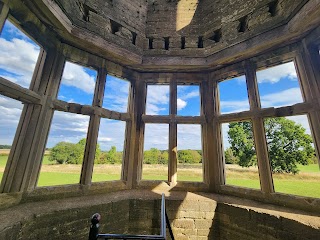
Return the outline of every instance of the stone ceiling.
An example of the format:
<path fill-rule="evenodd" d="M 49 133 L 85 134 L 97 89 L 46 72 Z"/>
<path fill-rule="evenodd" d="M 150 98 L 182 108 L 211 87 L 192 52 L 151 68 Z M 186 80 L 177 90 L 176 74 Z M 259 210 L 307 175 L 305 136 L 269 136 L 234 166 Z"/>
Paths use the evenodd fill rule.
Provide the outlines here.
<path fill-rule="evenodd" d="M 219 59 L 227 57 L 225 61 L 229 61 L 229 57 L 238 58 L 235 51 L 242 50 L 241 56 L 246 56 L 246 52 L 259 51 L 287 41 L 286 38 L 291 41 L 302 35 L 315 25 L 313 20 L 317 17 L 320 8 L 318 0 L 129 0 L 35 0 L 32 4 L 29 0 L 27 6 L 32 10 L 36 5 L 48 18 L 55 19 L 53 27 L 62 41 L 80 48 L 88 48 L 92 52 L 110 56 L 121 61 L 126 65 L 137 68 L 143 65 L 147 68 L 154 66 L 192 66 L 219 65 L 223 64 Z M 306 15 L 306 11 L 313 11 L 303 20 L 307 26 L 303 29 L 295 18 Z"/>

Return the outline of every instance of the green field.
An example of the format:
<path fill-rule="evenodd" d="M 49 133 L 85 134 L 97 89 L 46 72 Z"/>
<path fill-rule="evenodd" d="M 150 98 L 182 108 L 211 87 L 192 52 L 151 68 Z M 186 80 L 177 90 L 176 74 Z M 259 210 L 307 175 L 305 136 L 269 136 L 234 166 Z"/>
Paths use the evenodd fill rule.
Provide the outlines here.
<path fill-rule="evenodd" d="M 303 196 L 315 197 L 320 198 L 320 172 L 317 164 L 307 165 L 308 166 L 299 165 L 300 173 L 296 175 L 288 174 L 273 174 L 275 190 L 280 193 L 285 193 Z M 54 165 L 48 160 L 48 156 L 45 155 L 38 183 L 38 187 L 45 186 L 49 186 L 71 184 L 75 184 L 79 182 L 81 167 L 81 165 Z M 234 165 L 227 165 L 226 172 L 226 184 L 231 185 L 257 189 L 259 190 L 260 186 L 257 169 L 253 168 L 248 169 L 244 169 Z M 93 178 L 93 182 L 119 180 L 121 175 L 121 165 L 106 165 L 97 165 L 94 167 Z M 202 182 L 202 170 L 201 165 L 187 165 L 183 166 L 178 166 L 178 181 L 187 181 Z M 167 171 L 168 167 L 163 165 L 144 165 L 142 180 L 167 180 Z M 6 162 L 8 156 L 0 156 L 0 179 L 2 177 Z"/>

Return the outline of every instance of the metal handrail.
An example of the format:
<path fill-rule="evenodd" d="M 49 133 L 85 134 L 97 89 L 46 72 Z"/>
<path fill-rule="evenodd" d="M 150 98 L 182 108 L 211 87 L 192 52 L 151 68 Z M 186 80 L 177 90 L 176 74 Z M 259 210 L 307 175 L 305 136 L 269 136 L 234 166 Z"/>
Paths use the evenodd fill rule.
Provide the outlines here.
<path fill-rule="evenodd" d="M 162 194 L 161 209 L 161 222 L 160 235 L 141 235 L 119 234 L 99 234 L 99 222 L 101 218 L 100 214 L 97 213 L 92 216 L 91 221 L 92 224 L 90 228 L 89 236 L 89 240 L 106 239 L 139 239 L 160 240 L 165 240 L 166 238 L 166 224 L 168 228 L 172 240 L 173 239 L 174 240 L 173 232 L 172 231 L 166 211 L 165 204 L 165 196 L 166 195 Z"/>

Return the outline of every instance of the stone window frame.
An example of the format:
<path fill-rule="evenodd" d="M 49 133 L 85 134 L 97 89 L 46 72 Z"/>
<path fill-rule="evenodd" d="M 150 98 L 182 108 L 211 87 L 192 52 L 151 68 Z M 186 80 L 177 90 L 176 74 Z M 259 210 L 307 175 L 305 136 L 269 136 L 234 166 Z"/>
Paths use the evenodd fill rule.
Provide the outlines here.
<path fill-rule="evenodd" d="M 248 120 L 252 122 L 253 126 L 256 152 L 257 152 L 258 166 L 260 185 L 260 190 L 250 189 L 243 187 L 234 186 L 225 184 L 225 171 L 224 166 L 220 170 L 222 178 L 219 192 L 224 193 L 230 193 L 241 190 L 240 195 L 245 195 L 249 193 L 254 196 L 257 191 L 271 194 L 283 195 L 283 193 L 275 192 L 274 187 L 264 126 L 264 119 L 270 117 L 283 117 L 301 115 L 306 115 L 309 121 L 311 133 L 320 165 L 318 150 L 320 143 L 316 137 L 316 133 L 313 131 L 319 127 L 319 123 L 314 120 L 314 113 L 320 107 L 314 105 L 314 101 L 306 74 L 303 57 L 300 53 L 302 46 L 296 45 L 275 50 L 278 54 L 276 57 L 271 53 L 264 54 L 227 67 L 227 71 L 220 70 L 217 75 L 214 86 L 227 77 L 236 77 L 244 74 L 246 78 L 250 107 L 249 111 L 227 114 L 219 114 L 219 109 L 217 110 L 218 120 L 218 134 L 222 137 L 221 124 L 225 123 Z M 261 108 L 256 75 L 257 71 L 280 65 L 292 61 L 295 65 L 300 89 L 302 94 L 303 102 L 288 106 L 276 108 L 272 107 L 268 108 Z M 219 157 L 222 166 L 225 165 L 222 141 L 220 150 L 221 154 Z M 215 101 L 219 101 L 218 89 L 214 88 L 217 97 Z"/>
<path fill-rule="evenodd" d="M 194 83 L 191 78 L 184 80 L 176 74 L 170 74 L 162 80 L 160 75 L 158 79 L 154 78 L 148 79 L 145 76 L 145 90 L 146 92 L 144 104 L 146 105 L 147 86 L 152 85 L 169 85 L 169 115 L 146 115 L 145 110 L 142 115 L 143 127 L 143 134 L 142 138 L 144 142 L 144 132 L 145 124 L 169 124 L 169 134 L 168 153 L 169 157 L 168 162 L 168 177 L 167 181 L 157 180 L 152 183 L 166 182 L 170 186 L 194 184 L 196 182 L 177 181 L 177 167 L 178 163 L 177 154 L 177 124 L 196 124 L 201 126 L 202 151 L 204 151 L 203 134 L 203 121 L 204 117 L 202 109 L 201 91 L 202 87 L 202 82 L 195 77 Z M 200 96 L 200 116 L 181 116 L 177 114 L 177 89 L 178 85 L 186 86 L 191 85 L 189 86 L 195 85 L 199 86 Z M 142 148 L 142 152 L 140 155 L 140 160 L 141 164 L 139 173 L 138 180 L 140 186 L 150 186 L 151 181 L 141 179 L 142 174 L 143 146 Z M 204 178 L 200 185 L 204 183 L 205 179 Z M 203 178 L 204 176 L 204 170 L 203 172 Z M 204 166 L 204 162 L 202 165 Z"/>
<path fill-rule="evenodd" d="M 132 82 L 128 79 L 121 76 L 117 76 L 111 72 L 109 73 L 106 66 L 96 66 L 100 63 L 88 64 L 90 61 L 83 61 L 79 62 L 79 59 L 71 54 L 65 58 L 64 63 L 69 62 L 76 64 L 82 67 L 87 67 L 97 72 L 97 76 L 96 79 L 92 105 L 83 105 L 76 103 L 70 103 L 57 99 L 57 95 L 53 101 L 53 111 L 59 111 L 77 114 L 85 115 L 90 117 L 86 139 L 86 143 L 80 179 L 79 184 L 87 185 L 92 183 L 93 168 L 94 166 L 95 150 L 97 145 L 100 123 L 101 118 L 123 121 L 127 123 L 125 127 L 127 130 L 127 124 L 131 119 L 129 110 L 131 86 Z M 107 75 L 111 75 L 129 82 L 129 91 L 127 112 L 118 112 L 102 107 L 104 97 Z M 122 164 L 124 164 L 124 159 L 127 158 L 126 153 L 126 145 L 127 141 L 125 135 Z M 124 176 L 122 168 L 121 173 L 121 180 L 114 180 L 114 182 L 123 180 Z M 87 54 L 87 58 L 91 58 L 91 54 Z M 60 79 L 59 86 L 60 86 L 62 78 Z M 67 49 L 70 47 L 66 46 L 64 47 Z"/>

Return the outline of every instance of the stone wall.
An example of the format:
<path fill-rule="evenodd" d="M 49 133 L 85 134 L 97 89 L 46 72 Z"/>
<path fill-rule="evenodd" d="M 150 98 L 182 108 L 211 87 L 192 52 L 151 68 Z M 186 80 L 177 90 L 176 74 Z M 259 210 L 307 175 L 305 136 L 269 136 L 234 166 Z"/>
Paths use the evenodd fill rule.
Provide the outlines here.
<path fill-rule="evenodd" d="M 149 0 L 148 5 L 146 35 L 148 39 L 152 39 L 153 43 L 152 47 L 153 54 L 162 52 L 157 50 L 165 50 L 165 37 L 169 43 L 168 50 L 204 48 L 208 48 L 208 53 L 217 51 L 236 43 L 240 42 L 285 23 L 298 8 L 308 1 L 294 0 L 250 0 L 246 1 L 240 0 L 215 1 L 209 0 L 182 0 L 178 1 L 174 0 Z"/>
<path fill-rule="evenodd" d="M 12 240 L 57 239 L 61 240 L 68 239 L 87 240 L 90 223 L 90 217 L 98 211 L 102 216 L 100 228 L 100 233 L 139 234 L 145 234 L 160 235 L 160 217 L 161 195 L 153 192 L 129 190 L 101 195 L 86 196 L 47 201 L 25 203 L 0 211 L 0 239 Z M 171 196 L 166 198 L 166 207 L 175 238 L 179 240 L 206 239 L 225 239 L 229 240 L 250 239 L 282 239 L 286 240 L 315 239 L 320 239 L 320 216 L 298 211 L 241 199 L 204 193 L 194 193 L 181 192 L 177 193 L 170 193 Z M 168 240 L 170 238 L 167 230 Z"/>
<path fill-rule="evenodd" d="M 99 36 L 117 43 L 128 47 L 128 44 L 136 45 L 141 47 L 145 38 L 145 33 L 146 11 L 147 13 L 146 2 L 143 0 L 132 0 L 128 1 L 124 0 L 90 0 L 86 1 L 82 0 L 71 1 L 59 0 L 55 0 L 56 2 L 75 25 L 87 29 L 91 32 L 93 32 Z"/>

